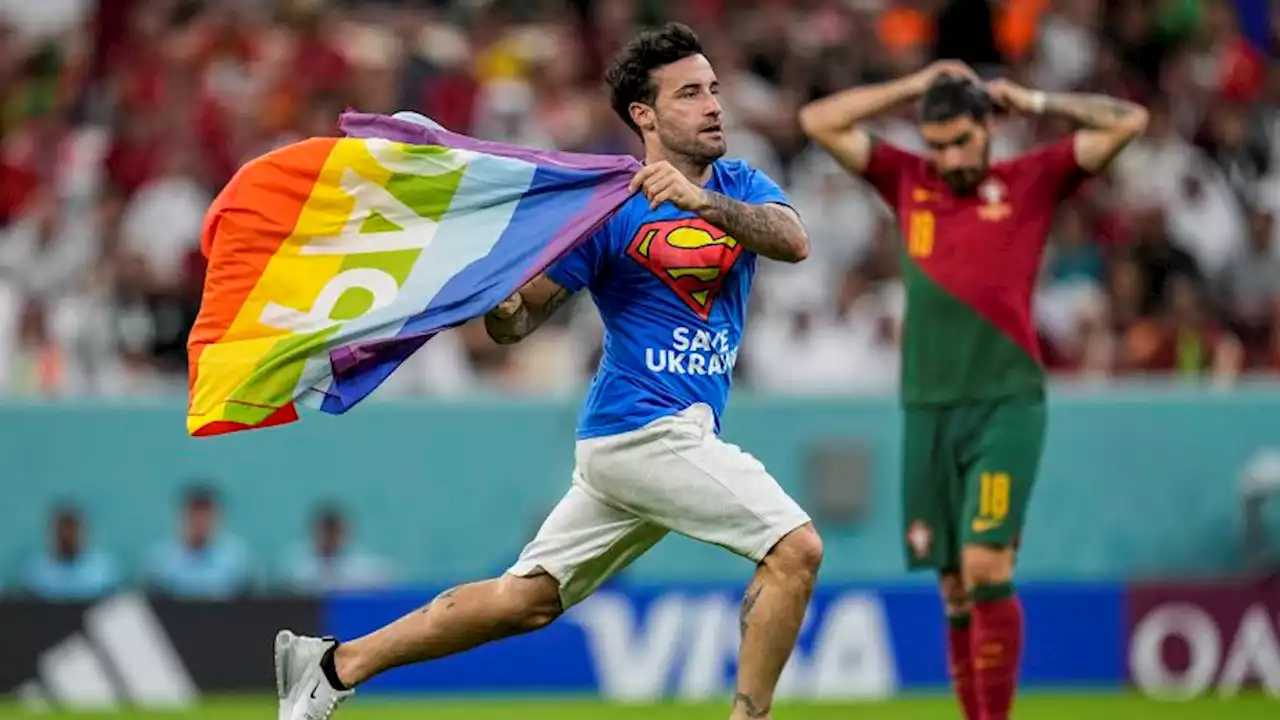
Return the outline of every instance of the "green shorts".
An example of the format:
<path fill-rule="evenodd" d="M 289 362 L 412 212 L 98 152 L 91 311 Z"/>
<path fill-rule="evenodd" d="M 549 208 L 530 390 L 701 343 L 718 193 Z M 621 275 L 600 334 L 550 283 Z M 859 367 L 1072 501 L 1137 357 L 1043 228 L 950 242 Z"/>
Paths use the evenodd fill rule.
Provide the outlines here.
<path fill-rule="evenodd" d="M 903 498 L 905 551 L 909 570 L 932 568 L 942 572 L 959 570 L 961 549 L 968 544 L 1017 548 L 1042 451 L 1046 422 L 1044 395 L 1038 394 L 991 401 L 934 407 L 906 406 L 903 442 Z"/>

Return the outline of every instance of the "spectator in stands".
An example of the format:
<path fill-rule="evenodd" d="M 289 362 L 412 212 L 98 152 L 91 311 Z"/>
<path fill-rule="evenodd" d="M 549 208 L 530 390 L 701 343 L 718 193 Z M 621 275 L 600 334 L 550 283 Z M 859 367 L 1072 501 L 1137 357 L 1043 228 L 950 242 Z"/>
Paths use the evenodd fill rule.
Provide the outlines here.
<path fill-rule="evenodd" d="M 1066 205 L 1062 209 L 1051 237 L 1048 255 L 1050 280 L 1057 283 L 1076 282 L 1101 283 L 1105 263 L 1097 240 L 1089 234 L 1089 228 L 1083 209 L 1077 205 Z"/>
<path fill-rule="evenodd" d="M 320 508 L 315 515 L 310 543 L 296 548 L 285 557 L 281 574 L 289 588 L 298 592 L 311 593 L 340 590 L 361 590 L 388 586 L 393 579 L 390 563 L 382 558 L 349 545 L 349 524 L 337 504 L 329 504 Z"/>
<path fill-rule="evenodd" d="M 207 485 L 198 485 L 187 490 L 183 499 L 180 533 L 177 538 L 161 543 L 153 552 L 147 569 L 146 582 L 149 588 L 166 595 L 185 598 L 224 599 L 244 594 L 251 589 L 253 579 L 248 546 L 241 539 L 220 529 L 220 508 L 216 492 Z"/>
<path fill-rule="evenodd" d="M 1270 141 L 1263 128 L 1256 124 L 1250 128 L 1249 108 L 1234 103 L 1219 103 L 1212 108 L 1197 143 L 1220 167 L 1228 183 L 1240 201 L 1248 202 L 1254 186 L 1266 176 L 1270 169 L 1272 151 Z"/>
<path fill-rule="evenodd" d="M 1133 250 L 1133 256 L 1143 276 L 1144 295 L 1142 305 L 1142 314 L 1149 315 L 1156 313 L 1163 306 L 1167 291 L 1167 285 L 1171 277 L 1182 276 L 1198 281 L 1203 277 L 1196 261 L 1190 253 L 1174 244 L 1167 230 L 1164 209 L 1152 206 L 1138 211 L 1136 222 L 1136 244 Z"/>
<path fill-rule="evenodd" d="M 1244 354 L 1238 339 L 1210 315 L 1200 286 L 1188 275 L 1174 275 L 1169 281 L 1166 303 L 1162 313 L 1137 324 L 1126 335 L 1121 353 L 1121 369 L 1143 372 L 1170 372 L 1187 377 L 1199 377 L 1208 374 L 1216 381 L 1225 383 L 1234 379 L 1243 368 Z"/>
<path fill-rule="evenodd" d="M 1114 335 L 1123 336 L 1143 319 L 1143 304 L 1147 293 L 1146 282 L 1142 269 L 1131 253 L 1126 252 L 1117 256 L 1110 265 L 1107 282 L 1109 317 L 1109 325 Z"/>
<path fill-rule="evenodd" d="M 63 504 L 55 508 L 51 516 L 49 545 L 46 551 L 33 559 L 24 569 L 19 585 L 21 591 L 44 600 L 53 601 L 76 601 L 96 598 L 115 590 L 121 582 L 121 574 L 115 561 L 101 549 L 90 546 L 86 538 L 81 513 L 75 505 Z"/>
<path fill-rule="evenodd" d="M 1219 277 L 1217 283 L 1218 297 L 1229 324 L 1241 339 L 1252 366 L 1264 363 L 1263 357 L 1269 349 L 1273 310 L 1280 297 L 1280 258 L 1272 252 L 1274 216 L 1263 209 L 1254 209 L 1250 214 L 1250 242 L 1248 247 L 1233 257 Z"/>

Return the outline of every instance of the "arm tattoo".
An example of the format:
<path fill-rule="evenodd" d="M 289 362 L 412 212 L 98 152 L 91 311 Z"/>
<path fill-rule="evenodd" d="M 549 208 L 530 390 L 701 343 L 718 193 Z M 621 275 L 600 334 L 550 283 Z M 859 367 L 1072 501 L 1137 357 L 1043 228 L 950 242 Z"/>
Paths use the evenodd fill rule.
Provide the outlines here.
<path fill-rule="evenodd" d="M 564 288 L 560 288 L 539 308 L 532 308 L 527 304 L 522 304 L 519 310 L 508 318 L 499 318 L 490 313 L 485 316 L 485 327 L 491 338 L 499 344 L 510 344 L 518 342 L 530 334 L 572 297 L 572 293 Z"/>
<path fill-rule="evenodd" d="M 1052 93 L 1046 96 L 1045 112 L 1065 117 L 1087 127 L 1104 130 L 1113 128 L 1129 119 L 1142 108 L 1138 105 L 1104 95 L 1087 94 Z"/>
<path fill-rule="evenodd" d="M 767 258 L 786 261 L 798 261 L 807 255 L 807 237 L 803 228 L 786 212 L 776 207 L 743 203 L 716 192 L 706 191 L 707 206 L 698 214 L 703 218 L 740 242 L 747 248 Z"/>

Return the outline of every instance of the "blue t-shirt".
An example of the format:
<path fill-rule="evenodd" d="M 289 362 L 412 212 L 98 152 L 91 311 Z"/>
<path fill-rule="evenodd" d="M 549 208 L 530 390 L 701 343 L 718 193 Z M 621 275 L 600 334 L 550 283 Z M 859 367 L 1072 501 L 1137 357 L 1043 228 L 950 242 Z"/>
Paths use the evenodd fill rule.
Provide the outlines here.
<path fill-rule="evenodd" d="M 746 316 L 750 288 L 756 265 L 756 255 L 693 213 L 682 211 L 668 202 L 651 212 L 647 198 L 637 193 L 593 235 L 546 271 L 548 278 L 574 293 L 588 287 L 605 326 L 602 359 L 579 417 L 577 436 L 582 439 L 628 432 L 701 402 L 711 406 L 717 426 L 728 396 Z M 748 204 L 789 204 L 784 192 L 764 173 L 739 160 L 715 161 L 707 188 Z"/>

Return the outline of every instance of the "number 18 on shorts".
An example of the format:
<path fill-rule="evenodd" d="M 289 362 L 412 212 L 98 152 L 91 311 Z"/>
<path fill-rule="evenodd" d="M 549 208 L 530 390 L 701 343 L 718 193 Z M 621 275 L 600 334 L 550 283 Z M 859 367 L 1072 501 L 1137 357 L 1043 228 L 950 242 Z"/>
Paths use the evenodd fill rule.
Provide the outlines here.
<path fill-rule="evenodd" d="M 938 407 L 906 407 L 903 444 L 903 502 L 906 558 L 909 569 L 957 570 L 964 545 L 1016 546 L 1022 533 L 1024 517 L 1038 470 L 1045 430 L 1045 409 L 1042 397 L 1033 397 Z"/>

